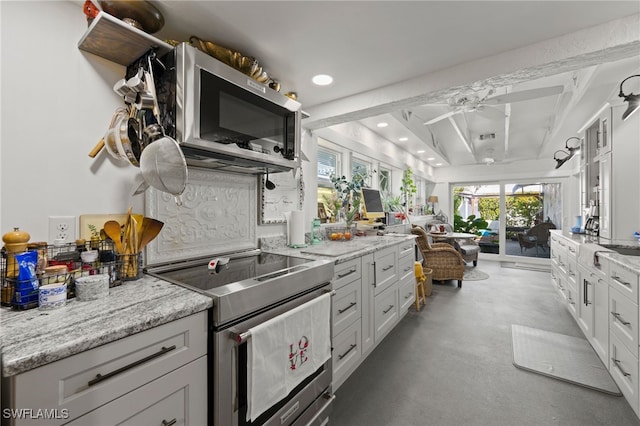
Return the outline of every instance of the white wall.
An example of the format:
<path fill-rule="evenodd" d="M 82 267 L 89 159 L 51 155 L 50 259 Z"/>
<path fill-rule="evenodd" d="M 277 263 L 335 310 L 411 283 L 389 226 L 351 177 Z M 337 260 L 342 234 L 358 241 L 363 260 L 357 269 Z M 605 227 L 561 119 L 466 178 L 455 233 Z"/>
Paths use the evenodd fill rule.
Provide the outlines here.
<path fill-rule="evenodd" d="M 0 233 L 4 234 L 16 226 L 30 233 L 32 241 L 48 241 L 48 216 L 79 216 L 83 214 L 125 213 L 130 205 L 136 213 L 144 213 L 144 195 L 130 196 L 132 180 L 138 169 L 126 163 L 118 163 L 104 150 L 93 160 L 87 154 L 106 132 L 114 109 L 124 106 L 120 97 L 112 91 L 113 84 L 124 76 L 126 68 L 78 49 L 77 44 L 88 27 L 80 2 L 58 1 L 25 2 L 0 1 L 0 36 L 2 40 L 0 86 L 1 91 L 0 128 Z M 303 164 L 304 179 L 315 178 L 315 154 L 309 148 L 308 133 L 303 140 L 304 149 L 312 162 Z M 257 236 L 282 235 L 287 231 L 284 224 L 258 226 Z M 309 213 L 309 227 L 316 210 L 315 194 L 305 197 L 305 208 Z M 305 187 L 316 188 L 311 179 Z"/>
<path fill-rule="evenodd" d="M 2 197 L 0 230 L 4 233 L 16 226 L 30 233 L 32 241 L 48 239 L 48 216 L 125 212 L 131 204 L 137 212 L 142 212 L 142 195 L 133 200 L 129 198 L 130 180 L 135 171 L 133 167 L 117 164 L 104 151 L 94 160 L 87 155 L 107 129 L 112 113 L 122 102 L 112 89 L 113 84 L 124 75 L 124 67 L 79 50 L 76 45 L 88 26 L 79 3 L 63 2 L 4 2 L 0 3 L 2 46 L 1 54 L 2 72 L 1 79 L 2 99 L 0 145 L 0 180 Z"/>

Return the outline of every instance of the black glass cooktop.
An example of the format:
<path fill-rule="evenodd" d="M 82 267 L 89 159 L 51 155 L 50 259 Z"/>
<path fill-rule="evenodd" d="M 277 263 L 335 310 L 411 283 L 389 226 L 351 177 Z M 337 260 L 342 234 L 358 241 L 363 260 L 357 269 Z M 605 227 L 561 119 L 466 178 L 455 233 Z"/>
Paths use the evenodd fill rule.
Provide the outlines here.
<path fill-rule="evenodd" d="M 209 262 L 161 272 L 156 274 L 163 278 L 202 290 L 209 290 L 229 284 L 273 273 L 285 269 L 311 262 L 312 260 L 268 253 L 258 253 L 247 256 L 229 259 L 225 265 L 225 257 L 211 258 L 212 259 L 222 259 L 215 269 L 208 269 Z"/>

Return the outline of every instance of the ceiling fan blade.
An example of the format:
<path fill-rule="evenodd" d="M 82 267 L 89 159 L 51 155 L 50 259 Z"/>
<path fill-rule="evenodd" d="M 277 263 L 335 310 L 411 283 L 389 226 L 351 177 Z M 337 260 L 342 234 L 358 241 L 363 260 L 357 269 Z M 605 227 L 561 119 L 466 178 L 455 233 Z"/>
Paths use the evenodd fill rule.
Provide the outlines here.
<path fill-rule="evenodd" d="M 426 125 L 430 125 L 445 119 L 454 115 L 460 112 L 460 110 L 453 110 L 455 111 L 450 111 L 434 118 L 424 122 L 423 124 Z"/>
<path fill-rule="evenodd" d="M 481 105 L 475 110 L 478 114 L 488 119 L 492 119 L 501 120 L 505 118 L 506 114 L 498 108 L 488 105 Z"/>
<path fill-rule="evenodd" d="M 482 102 L 483 104 L 490 105 L 503 104 L 524 101 L 544 97 L 555 95 L 562 93 L 565 86 L 559 85 L 557 86 L 552 86 L 544 88 L 532 89 L 516 92 L 508 93 L 504 95 L 500 95 L 489 98 Z"/>

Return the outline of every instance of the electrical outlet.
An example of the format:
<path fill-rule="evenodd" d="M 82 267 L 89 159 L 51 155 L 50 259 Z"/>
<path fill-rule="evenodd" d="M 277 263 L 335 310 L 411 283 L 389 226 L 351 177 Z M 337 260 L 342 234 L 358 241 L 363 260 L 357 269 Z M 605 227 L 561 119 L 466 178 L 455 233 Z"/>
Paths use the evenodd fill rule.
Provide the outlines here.
<path fill-rule="evenodd" d="M 75 241 L 76 237 L 76 228 L 75 223 L 77 219 L 73 216 L 49 216 L 49 242 L 53 242 L 56 240 L 63 240 L 67 243 Z"/>

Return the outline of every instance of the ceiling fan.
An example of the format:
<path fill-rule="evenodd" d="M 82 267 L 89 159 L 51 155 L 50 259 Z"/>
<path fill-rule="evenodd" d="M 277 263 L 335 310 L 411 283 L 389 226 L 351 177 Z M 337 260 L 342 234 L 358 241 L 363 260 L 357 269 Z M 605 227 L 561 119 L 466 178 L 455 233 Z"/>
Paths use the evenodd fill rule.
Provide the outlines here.
<path fill-rule="evenodd" d="M 563 92 L 565 86 L 559 85 L 542 88 L 532 89 L 509 93 L 501 95 L 491 96 L 493 93 L 493 88 L 482 98 L 475 95 L 464 95 L 459 97 L 449 98 L 448 103 L 452 110 L 422 123 L 425 125 L 430 125 L 460 113 L 467 112 L 476 112 L 489 118 L 497 119 L 501 119 L 505 117 L 504 113 L 493 106 L 535 99 L 559 94 Z"/>

